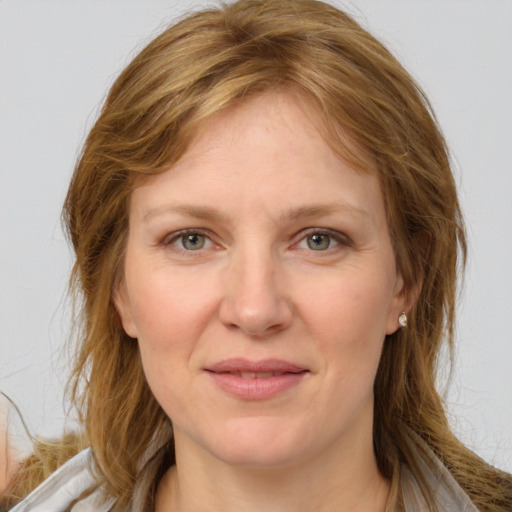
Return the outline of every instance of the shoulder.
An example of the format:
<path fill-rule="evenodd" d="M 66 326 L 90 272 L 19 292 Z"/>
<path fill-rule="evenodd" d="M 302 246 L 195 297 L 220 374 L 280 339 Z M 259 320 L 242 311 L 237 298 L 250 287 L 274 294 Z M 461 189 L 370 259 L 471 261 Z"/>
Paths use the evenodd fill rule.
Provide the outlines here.
<path fill-rule="evenodd" d="M 402 466 L 400 484 L 405 512 L 417 512 L 431 510 L 432 501 L 437 511 L 454 510 L 462 512 L 479 512 L 469 497 L 441 461 L 420 437 L 411 431 L 409 435 L 410 451 L 411 458 Z"/>
<path fill-rule="evenodd" d="M 101 488 L 99 488 L 91 471 L 92 459 L 90 449 L 84 449 L 63 465 L 33 491 L 21 502 L 10 510 L 13 512 L 108 512 L 113 502 L 106 498 Z M 87 497 L 74 504 L 84 493 L 89 493 Z"/>

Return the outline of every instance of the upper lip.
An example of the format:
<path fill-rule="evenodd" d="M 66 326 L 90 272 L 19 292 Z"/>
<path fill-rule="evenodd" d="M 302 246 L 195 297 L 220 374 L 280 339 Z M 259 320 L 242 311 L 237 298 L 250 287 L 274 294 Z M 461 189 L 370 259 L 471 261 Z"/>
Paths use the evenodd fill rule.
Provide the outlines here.
<path fill-rule="evenodd" d="M 264 373 L 299 373 L 307 371 L 307 368 L 298 365 L 284 360 L 276 359 L 266 359 L 257 361 L 253 361 L 242 358 L 233 358 L 229 359 L 223 360 L 207 366 L 204 370 L 216 373 L 236 373 L 241 372 Z"/>

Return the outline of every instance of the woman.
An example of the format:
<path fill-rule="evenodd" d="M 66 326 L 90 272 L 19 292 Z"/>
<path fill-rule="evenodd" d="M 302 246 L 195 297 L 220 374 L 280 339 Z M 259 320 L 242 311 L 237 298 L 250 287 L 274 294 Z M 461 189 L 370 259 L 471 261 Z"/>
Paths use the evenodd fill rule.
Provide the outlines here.
<path fill-rule="evenodd" d="M 219 510 L 509 510 L 512 505 L 511 477 L 487 465 L 461 444 L 451 432 L 435 384 L 435 364 L 443 341 L 452 341 L 456 274 L 465 255 L 464 231 L 445 144 L 421 91 L 389 52 L 345 14 L 319 1 L 246 1 L 189 16 L 150 43 L 121 74 L 85 144 L 66 199 L 65 219 L 77 257 L 73 275 L 75 291 L 83 296 L 82 340 L 74 372 L 74 398 L 81 411 L 90 451 L 82 451 L 14 510 Z"/>

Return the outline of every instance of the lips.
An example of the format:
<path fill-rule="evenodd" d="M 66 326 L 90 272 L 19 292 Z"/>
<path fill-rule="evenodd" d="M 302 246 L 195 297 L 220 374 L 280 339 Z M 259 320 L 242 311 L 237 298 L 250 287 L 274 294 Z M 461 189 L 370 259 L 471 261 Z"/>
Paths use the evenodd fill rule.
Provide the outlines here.
<path fill-rule="evenodd" d="M 309 373 L 308 369 L 283 360 L 273 359 L 258 361 L 251 361 L 244 359 L 228 359 L 209 366 L 205 369 L 214 384 L 223 392 L 234 397 L 246 400 L 263 400 L 272 398 L 289 390 L 300 384 L 305 376 Z"/>
<path fill-rule="evenodd" d="M 236 372 L 232 374 L 234 374 L 246 379 L 258 379 L 274 377 L 281 375 L 287 372 Z"/>
<path fill-rule="evenodd" d="M 234 358 L 232 359 L 227 359 L 208 366 L 207 371 L 218 373 L 240 373 L 244 372 L 249 373 L 299 373 L 307 370 L 307 369 L 290 362 L 278 359 L 267 359 L 259 361 L 252 361 L 241 358 Z"/>

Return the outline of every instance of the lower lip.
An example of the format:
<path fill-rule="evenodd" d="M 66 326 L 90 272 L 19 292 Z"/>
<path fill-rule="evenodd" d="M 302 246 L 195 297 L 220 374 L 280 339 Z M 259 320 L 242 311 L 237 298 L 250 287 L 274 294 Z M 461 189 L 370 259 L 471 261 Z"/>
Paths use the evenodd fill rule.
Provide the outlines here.
<path fill-rule="evenodd" d="M 276 376 L 264 378 L 243 378 L 238 375 L 227 373 L 222 373 L 208 372 L 208 373 L 217 386 L 228 394 L 237 398 L 248 400 L 263 400 L 272 398 L 298 385 L 308 372 L 292 373 L 286 373 Z"/>

